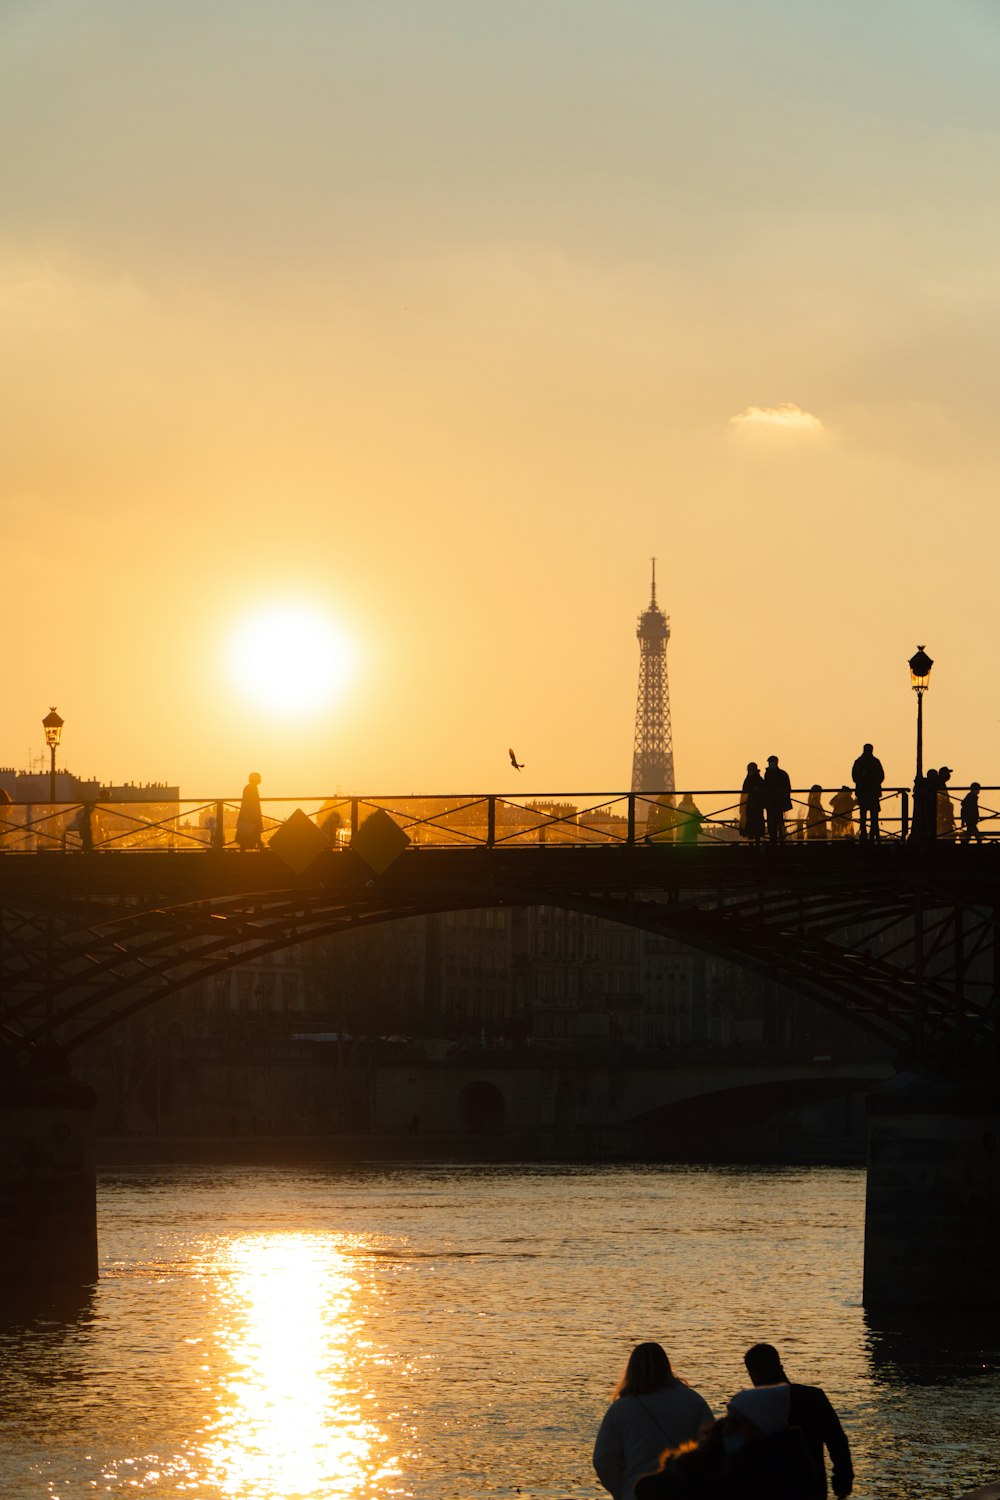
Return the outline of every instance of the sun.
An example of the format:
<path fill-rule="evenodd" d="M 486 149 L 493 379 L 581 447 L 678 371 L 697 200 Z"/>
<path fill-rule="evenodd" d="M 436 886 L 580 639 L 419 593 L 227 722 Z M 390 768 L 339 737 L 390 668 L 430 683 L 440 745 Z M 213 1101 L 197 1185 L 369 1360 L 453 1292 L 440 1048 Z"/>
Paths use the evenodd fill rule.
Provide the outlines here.
<path fill-rule="evenodd" d="M 257 610 L 240 621 L 228 637 L 225 654 L 231 678 L 242 696 L 262 709 L 291 717 L 304 717 L 323 712 L 343 689 L 350 678 L 353 654 L 348 641 L 321 609 L 303 604 L 274 604 Z"/>

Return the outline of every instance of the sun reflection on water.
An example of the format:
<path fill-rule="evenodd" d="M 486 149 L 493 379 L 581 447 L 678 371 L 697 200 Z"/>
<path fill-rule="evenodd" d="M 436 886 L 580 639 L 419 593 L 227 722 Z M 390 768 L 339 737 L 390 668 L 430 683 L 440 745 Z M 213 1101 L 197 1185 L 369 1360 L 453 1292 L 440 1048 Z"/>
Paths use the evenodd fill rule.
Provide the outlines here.
<path fill-rule="evenodd" d="M 350 1259 L 326 1237 L 297 1233 L 281 1233 L 233 1241 L 213 1269 L 219 1294 L 217 1340 L 224 1362 L 203 1450 L 205 1463 L 220 1494 L 241 1500 L 278 1494 L 308 1500 L 357 1495 L 395 1472 L 379 1427 L 360 1412 L 365 1392 L 356 1356 L 365 1346 L 357 1337 L 361 1322 L 358 1281 Z"/>

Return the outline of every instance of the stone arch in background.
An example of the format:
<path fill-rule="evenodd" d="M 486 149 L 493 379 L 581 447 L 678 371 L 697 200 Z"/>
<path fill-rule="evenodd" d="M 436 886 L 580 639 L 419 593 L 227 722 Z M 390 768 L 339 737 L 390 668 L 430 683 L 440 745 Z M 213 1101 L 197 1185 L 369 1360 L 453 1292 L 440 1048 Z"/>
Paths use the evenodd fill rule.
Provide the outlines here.
<path fill-rule="evenodd" d="M 504 1133 L 506 1118 L 506 1105 L 503 1094 L 498 1086 L 486 1080 L 474 1080 L 461 1090 L 460 1103 L 463 1127 L 467 1134 L 478 1136 L 499 1136 Z"/>

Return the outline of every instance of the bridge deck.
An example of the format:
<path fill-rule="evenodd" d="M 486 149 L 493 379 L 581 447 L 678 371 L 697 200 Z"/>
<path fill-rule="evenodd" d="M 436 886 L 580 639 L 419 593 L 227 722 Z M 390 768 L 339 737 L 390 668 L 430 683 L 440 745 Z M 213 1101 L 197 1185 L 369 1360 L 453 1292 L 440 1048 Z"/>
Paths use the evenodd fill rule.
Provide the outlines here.
<path fill-rule="evenodd" d="M 939 888 L 954 897 L 993 902 L 1000 888 L 1000 847 L 937 843 L 919 851 L 906 843 L 848 844 L 789 843 L 774 849 L 732 845 L 596 845 L 544 844 L 503 847 L 409 847 L 378 877 L 349 848 L 329 850 L 297 875 L 273 852 L 137 850 L 113 854 L 40 852 L 0 857 L 0 903 L 102 896 L 158 897 L 195 901 L 242 894 L 319 887 L 342 894 L 377 890 L 380 898 L 446 883 L 507 900 L 533 901 L 533 892 L 588 889 L 693 891 L 836 887 Z"/>

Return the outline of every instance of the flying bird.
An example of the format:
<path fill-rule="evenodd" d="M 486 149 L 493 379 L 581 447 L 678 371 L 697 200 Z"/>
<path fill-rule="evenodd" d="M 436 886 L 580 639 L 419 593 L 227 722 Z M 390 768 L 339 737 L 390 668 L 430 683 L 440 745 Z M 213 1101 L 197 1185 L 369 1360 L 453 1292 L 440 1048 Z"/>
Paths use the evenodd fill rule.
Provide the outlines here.
<path fill-rule="evenodd" d="M 513 749 L 509 748 L 508 752 L 511 763 L 515 770 L 519 770 L 523 768 L 523 763 L 519 763 Z"/>

